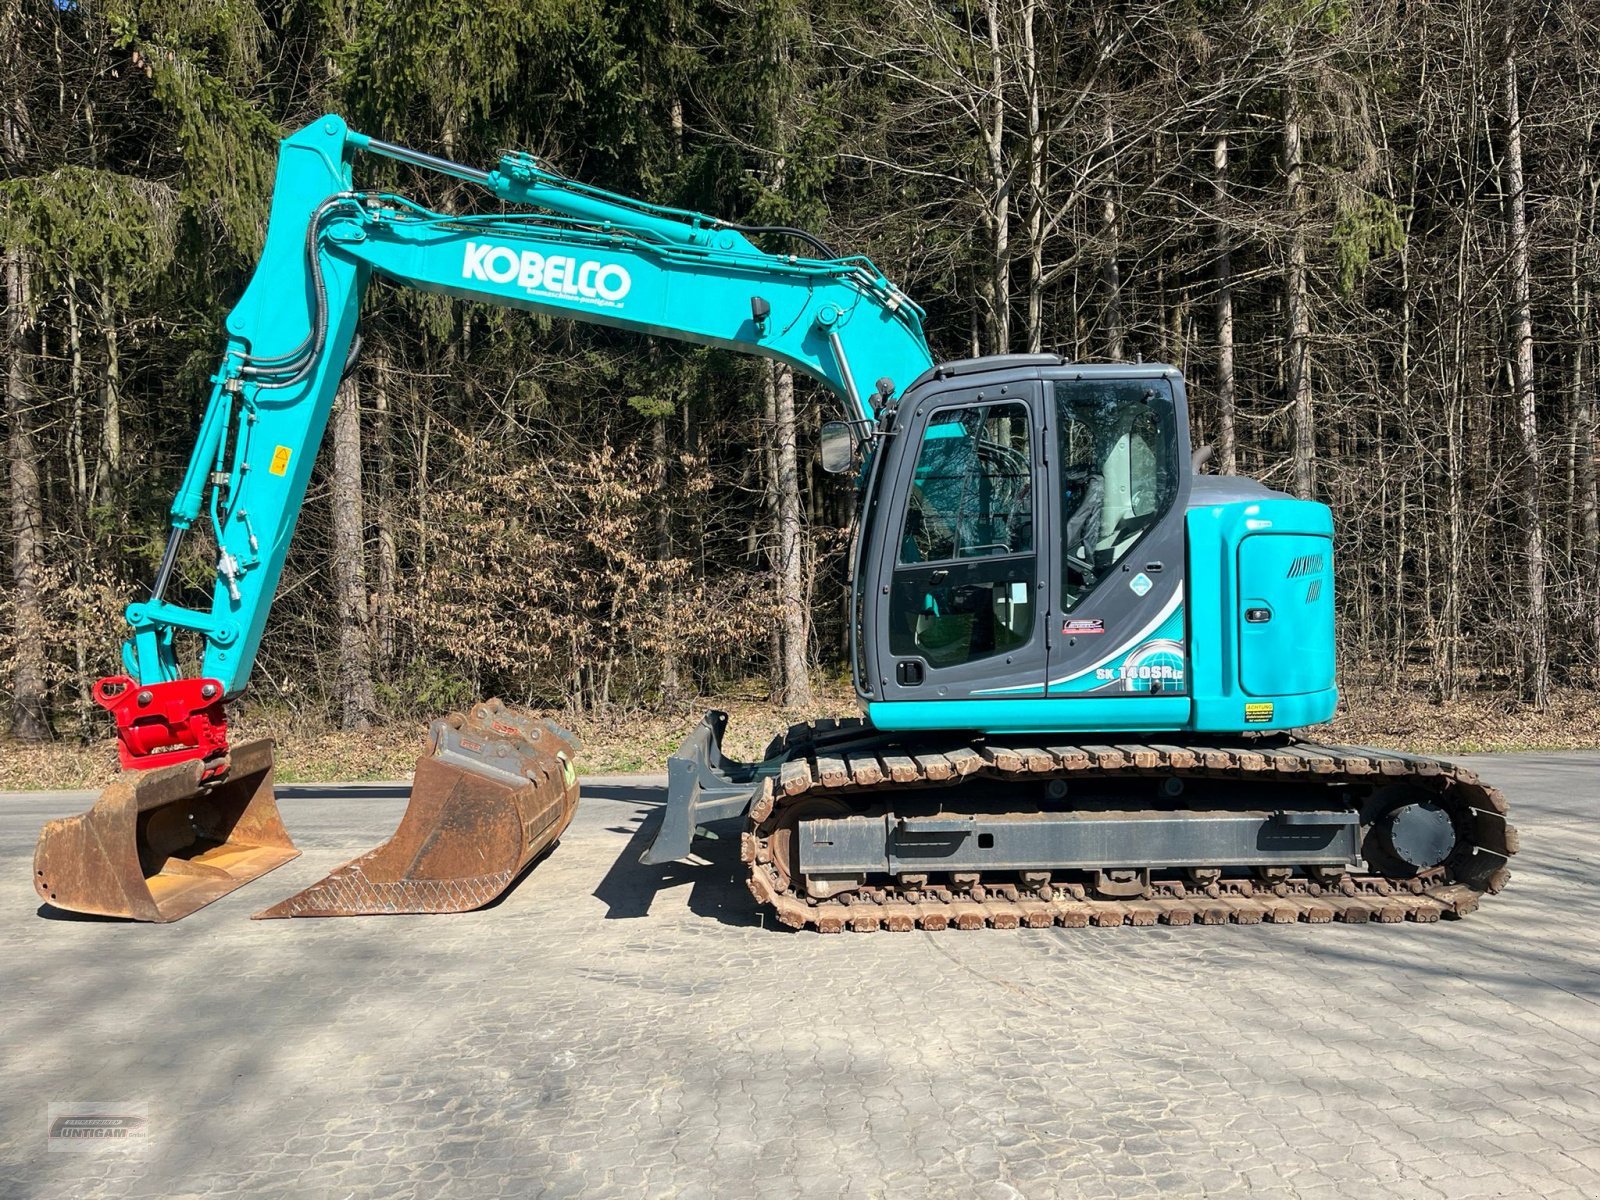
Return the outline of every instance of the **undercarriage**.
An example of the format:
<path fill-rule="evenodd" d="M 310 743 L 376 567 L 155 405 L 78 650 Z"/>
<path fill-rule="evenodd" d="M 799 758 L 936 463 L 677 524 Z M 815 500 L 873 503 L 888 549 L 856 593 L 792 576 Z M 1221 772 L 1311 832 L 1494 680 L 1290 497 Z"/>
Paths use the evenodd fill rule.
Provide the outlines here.
<path fill-rule="evenodd" d="M 1451 763 L 1413 755 L 1316 743 L 1283 734 L 1172 742 L 1046 745 L 998 737 L 883 733 L 854 720 L 797 726 L 772 744 L 762 764 L 733 763 L 720 755 L 721 714 L 713 714 L 674 759 L 674 801 L 680 826 L 749 809 L 741 847 L 752 894 L 785 924 L 827 932 L 996 927 L 1435 921 L 1465 915 L 1506 884 L 1518 840 L 1501 793 Z"/>

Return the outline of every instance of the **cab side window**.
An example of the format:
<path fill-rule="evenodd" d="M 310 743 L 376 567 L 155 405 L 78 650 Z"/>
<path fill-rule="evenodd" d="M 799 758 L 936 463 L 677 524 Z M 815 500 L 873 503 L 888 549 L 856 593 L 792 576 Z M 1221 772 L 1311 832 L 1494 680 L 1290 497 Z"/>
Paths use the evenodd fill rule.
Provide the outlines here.
<path fill-rule="evenodd" d="M 1055 403 L 1062 477 L 1061 513 L 1062 544 L 1061 565 L 1064 600 L 1069 613 L 1100 580 L 1113 571 L 1170 508 L 1178 485 L 1173 397 L 1165 383 L 1145 380 L 1072 380 L 1055 384 Z"/>

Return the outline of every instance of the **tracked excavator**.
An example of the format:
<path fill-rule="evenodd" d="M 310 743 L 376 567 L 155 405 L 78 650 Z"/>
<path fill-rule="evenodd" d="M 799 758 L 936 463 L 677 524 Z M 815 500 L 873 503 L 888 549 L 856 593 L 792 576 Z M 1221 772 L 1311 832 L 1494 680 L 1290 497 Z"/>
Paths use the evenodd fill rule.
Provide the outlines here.
<path fill-rule="evenodd" d="M 360 298 L 372 280 L 770 357 L 822 382 L 844 409 L 821 433 L 823 467 L 856 478 L 850 650 L 861 716 L 793 727 L 752 764 L 722 753 L 726 715 L 711 712 L 668 762 L 668 799 L 644 862 L 684 859 L 710 823 L 740 819 L 749 890 L 786 925 L 824 930 L 1413 920 L 1464 915 L 1506 882 L 1516 839 L 1503 796 L 1465 770 L 1432 758 L 1315 742 L 1295 733 L 1331 718 L 1336 705 L 1332 513 L 1243 478 L 1202 475 L 1191 460 L 1185 384 L 1178 370 L 1158 364 L 1085 365 L 1042 353 L 935 362 L 916 305 L 864 257 L 842 257 L 801 229 L 748 227 L 587 187 L 523 153 L 482 171 L 360 134 L 330 115 L 283 140 L 262 261 L 235 310 L 150 597 L 129 606 L 123 671 L 95 688 L 116 722 L 123 773 L 88 813 L 46 826 L 35 854 L 35 888 L 57 907 L 156 921 L 176 920 L 296 856 L 273 800 L 271 743 L 230 744 L 225 709 L 247 684 L 337 387 L 357 359 Z M 575 738 L 554 724 L 492 701 L 434 723 L 404 818 L 392 839 L 258 916 L 460 911 L 487 904 L 559 838 L 576 805 Z M 397 194 L 354 187 L 360 155 L 388 158 L 480 188 L 490 211 L 439 213 Z M 197 523 L 209 526 L 216 572 L 209 610 L 168 598 L 183 538 Z M 198 641 L 198 669 L 180 668 L 180 639 Z"/>

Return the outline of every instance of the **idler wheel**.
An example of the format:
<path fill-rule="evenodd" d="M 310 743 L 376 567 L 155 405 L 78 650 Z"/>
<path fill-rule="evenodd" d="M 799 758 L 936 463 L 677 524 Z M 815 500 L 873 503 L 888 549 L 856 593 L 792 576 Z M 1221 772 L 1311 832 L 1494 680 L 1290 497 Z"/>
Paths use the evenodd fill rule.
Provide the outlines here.
<path fill-rule="evenodd" d="M 801 821 L 812 818 L 835 818 L 848 816 L 851 810 L 841 801 L 824 797 L 803 798 L 780 812 L 777 826 L 770 835 L 769 842 L 772 858 L 771 865 L 781 888 L 787 890 L 795 886 L 797 879 L 803 884 L 798 855 L 799 843 L 796 833 Z"/>

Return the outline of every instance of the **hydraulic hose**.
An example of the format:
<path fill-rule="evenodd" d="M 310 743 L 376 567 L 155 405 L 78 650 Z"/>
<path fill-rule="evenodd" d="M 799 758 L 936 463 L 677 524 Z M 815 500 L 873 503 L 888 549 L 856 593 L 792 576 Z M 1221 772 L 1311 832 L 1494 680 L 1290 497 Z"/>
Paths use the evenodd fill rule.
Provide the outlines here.
<path fill-rule="evenodd" d="M 781 225 L 747 225 L 725 222 L 725 226 L 743 234 L 772 234 L 792 237 L 803 241 L 814 247 L 826 258 L 835 259 L 840 257 L 835 249 L 821 239 L 801 228 Z"/>
<path fill-rule="evenodd" d="M 264 358 L 250 356 L 240 370 L 241 377 L 256 382 L 261 389 L 280 389 L 298 384 L 310 375 L 326 341 L 328 326 L 328 309 L 326 289 L 317 243 L 321 225 L 329 211 L 356 198 L 356 193 L 341 193 L 322 202 L 314 212 L 307 226 L 306 245 L 307 262 L 313 285 L 313 309 L 311 327 L 306 339 L 293 350 L 281 355 Z M 293 371 L 286 378 L 269 378 L 285 371 Z"/>
<path fill-rule="evenodd" d="M 169 531 L 167 541 L 150 595 L 150 601 L 158 601 L 162 599 L 176 565 L 184 531 L 182 527 L 174 526 Z"/>

